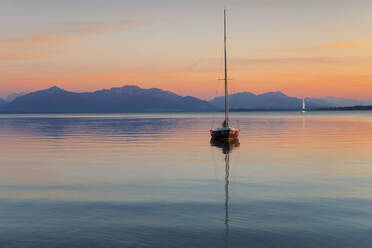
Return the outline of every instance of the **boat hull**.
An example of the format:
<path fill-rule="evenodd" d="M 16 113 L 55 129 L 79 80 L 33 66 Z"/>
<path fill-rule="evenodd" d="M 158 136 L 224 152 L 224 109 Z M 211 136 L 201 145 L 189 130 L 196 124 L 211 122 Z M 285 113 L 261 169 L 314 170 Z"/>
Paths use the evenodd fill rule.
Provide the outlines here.
<path fill-rule="evenodd" d="M 218 130 L 210 130 L 211 137 L 214 139 L 223 140 L 230 140 L 238 138 L 239 132 L 239 130 L 230 128 L 226 128 L 228 129 Z"/>

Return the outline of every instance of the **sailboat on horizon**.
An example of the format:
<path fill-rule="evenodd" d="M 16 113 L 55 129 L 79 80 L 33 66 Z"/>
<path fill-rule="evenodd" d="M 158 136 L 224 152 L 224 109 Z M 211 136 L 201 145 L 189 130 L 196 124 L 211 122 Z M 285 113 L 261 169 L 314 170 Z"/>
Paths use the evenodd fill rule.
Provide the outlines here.
<path fill-rule="evenodd" d="M 305 98 L 303 98 L 302 101 L 302 113 L 305 113 L 306 111 Z"/>
<path fill-rule="evenodd" d="M 227 66 L 227 62 L 226 41 L 226 9 L 224 9 L 224 65 L 225 73 L 224 71 L 225 91 L 225 119 L 222 124 L 222 127 L 217 128 L 215 129 L 211 129 L 210 132 L 212 139 L 216 139 L 229 140 L 235 139 L 238 137 L 240 130 L 229 126 L 229 111 L 228 90 L 228 81 Z"/>

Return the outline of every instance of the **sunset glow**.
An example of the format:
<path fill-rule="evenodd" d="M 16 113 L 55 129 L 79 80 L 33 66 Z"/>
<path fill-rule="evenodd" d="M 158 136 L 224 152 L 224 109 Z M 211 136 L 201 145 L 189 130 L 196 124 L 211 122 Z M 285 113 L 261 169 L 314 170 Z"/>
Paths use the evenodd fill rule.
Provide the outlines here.
<path fill-rule="evenodd" d="M 28 92 L 43 89 L 56 85 L 70 91 L 89 91 L 132 84 L 147 88 L 157 87 L 183 95 L 193 95 L 207 100 L 222 94 L 222 82 L 217 80 L 222 76 L 222 10 L 225 5 L 228 10 L 228 45 L 231 92 L 249 91 L 255 93 L 263 93 L 269 91 L 282 91 L 288 95 L 300 97 L 315 97 L 332 96 L 365 99 L 372 99 L 372 37 L 368 31 L 372 29 L 372 2 L 362 1 L 279 1 L 181 1 L 97 1 L 65 1 L 58 3 L 54 1 L 15 1 L 5 0 L 0 11 L 3 20 L 0 25 L 3 32 L 0 42 L 0 98 L 14 92 Z"/>

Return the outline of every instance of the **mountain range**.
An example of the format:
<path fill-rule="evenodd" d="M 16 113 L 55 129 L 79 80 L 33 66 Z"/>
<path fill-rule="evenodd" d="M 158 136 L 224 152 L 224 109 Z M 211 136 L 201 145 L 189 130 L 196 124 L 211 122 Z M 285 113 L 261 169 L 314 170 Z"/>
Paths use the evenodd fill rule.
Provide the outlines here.
<path fill-rule="evenodd" d="M 55 86 L 54 87 L 20 96 L 8 103 L 2 105 L 1 110 L 6 112 L 27 113 L 117 113 L 124 112 L 128 113 L 133 112 L 198 112 L 213 111 L 217 109 L 207 102 L 191 96 L 182 97 L 169 91 L 165 91 L 155 88 L 147 89 L 143 89 L 137 86 L 126 86 L 119 88 L 106 89 L 93 92 L 78 93 L 74 92 L 66 91 Z"/>
<path fill-rule="evenodd" d="M 13 94 L 4 100 L 0 100 L 0 111 L 14 113 L 136 113 L 140 112 L 144 113 L 155 112 L 203 112 L 220 111 L 224 109 L 224 97 L 216 97 L 208 102 L 191 96 L 181 96 L 169 91 L 162 90 L 157 88 L 145 89 L 132 85 L 129 85 L 118 88 L 105 89 L 92 92 L 77 93 L 64 90 L 56 86 L 47 89 L 26 94 Z M 279 92 L 269 92 L 257 95 L 249 92 L 242 92 L 229 95 L 230 110 L 297 110 L 301 109 L 302 103 L 302 99 L 288 96 L 283 93 Z M 306 98 L 306 109 L 326 109 L 343 107 L 372 105 L 372 101 L 363 101 L 351 99 L 329 97 L 327 98 Z"/>
<path fill-rule="evenodd" d="M 236 109 L 237 110 L 290 110 L 301 109 L 302 105 L 302 100 L 294 97 L 290 97 L 281 92 L 269 92 L 262 94 L 257 95 L 249 92 L 242 92 L 238 93 L 229 95 L 229 105 L 232 110 Z M 220 108 L 224 108 L 225 100 L 223 96 L 214 98 L 210 102 L 211 104 Z M 321 105 L 311 103 L 308 107 L 311 108 L 320 108 L 323 106 Z"/>
<path fill-rule="evenodd" d="M 262 94 L 257 95 L 249 92 L 241 92 L 234 94 L 229 95 L 229 105 L 232 110 L 296 110 L 302 108 L 302 99 L 294 97 L 290 97 L 279 91 L 275 92 L 269 92 Z M 372 105 L 372 100 L 364 101 L 359 100 L 342 98 L 330 97 L 326 97 L 324 98 L 305 98 L 306 108 L 316 110 L 314 109 L 333 108 L 356 106 L 365 106 Z M 224 108 L 224 96 L 214 98 L 210 102 L 211 104 L 220 108 Z"/>

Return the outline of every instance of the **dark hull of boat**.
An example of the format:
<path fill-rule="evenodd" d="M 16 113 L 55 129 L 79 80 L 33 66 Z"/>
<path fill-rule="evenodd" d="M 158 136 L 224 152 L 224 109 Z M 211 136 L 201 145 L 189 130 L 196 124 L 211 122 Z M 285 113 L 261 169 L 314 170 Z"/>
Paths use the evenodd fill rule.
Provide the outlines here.
<path fill-rule="evenodd" d="M 211 130 L 210 132 L 211 136 L 213 139 L 224 140 L 230 140 L 238 138 L 239 132 L 239 130 L 235 130 L 229 129 L 227 130 Z"/>

